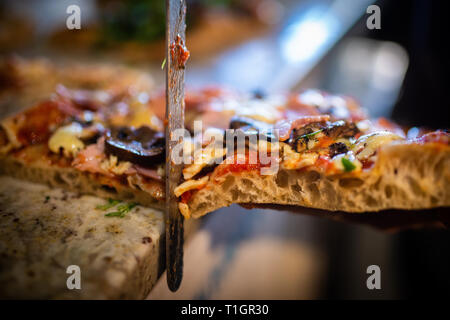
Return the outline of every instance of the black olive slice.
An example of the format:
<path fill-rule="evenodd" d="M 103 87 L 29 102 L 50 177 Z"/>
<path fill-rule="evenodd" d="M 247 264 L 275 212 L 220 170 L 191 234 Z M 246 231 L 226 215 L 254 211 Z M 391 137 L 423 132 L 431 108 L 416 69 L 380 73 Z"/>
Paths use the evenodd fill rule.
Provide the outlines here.
<path fill-rule="evenodd" d="M 262 131 L 267 130 L 268 126 L 267 124 L 250 118 L 244 117 L 235 116 L 231 118 L 229 129 L 239 129 L 245 127 L 249 127 L 254 129 L 258 131 Z"/>
<path fill-rule="evenodd" d="M 258 142 L 260 138 L 264 141 L 273 142 L 277 140 L 277 138 L 272 129 L 272 126 L 264 122 L 244 117 L 236 117 L 231 118 L 230 125 L 230 129 L 236 130 L 234 134 L 237 139 L 245 139 L 245 146 L 248 148 L 250 141 L 255 141 L 251 138 L 255 136 Z M 230 139 L 227 136 L 224 142 L 224 147 L 225 145 L 226 139 Z M 238 146 L 235 144 L 235 148 Z"/>
<path fill-rule="evenodd" d="M 265 138 L 265 139 L 269 141 L 276 140 L 276 138 L 270 125 L 264 122 L 245 117 L 240 117 L 236 116 L 231 119 L 229 128 L 235 130 L 239 129 L 243 131 L 247 135 L 255 135 L 262 134 Z"/>
<path fill-rule="evenodd" d="M 336 142 L 338 143 L 334 143 L 329 146 L 330 158 L 334 158 L 337 155 L 346 153 L 349 151 L 347 147 L 344 143 L 340 142 Z"/>
<path fill-rule="evenodd" d="M 359 130 L 355 123 L 343 121 L 342 119 L 331 124 L 326 128 L 324 130 L 324 134 L 325 134 L 330 137 L 336 139 L 340 137 L 346 137 L 346 138 L 355 136 L 359 131 Z"/>
<path fill-rule="evenodd" d="M 153 130 L 145 125 L 137 129 L 134 129 L 126 127 L 118 127 L 112 128 L 107 132 L 105 142 L 105 148 L 106 154 L 116 156 L 119 160 L 126 161 L 146 167 L 152 166 L 156 164 L 164 161 L 165 153 L 165 143 L 164 134 Z"/>

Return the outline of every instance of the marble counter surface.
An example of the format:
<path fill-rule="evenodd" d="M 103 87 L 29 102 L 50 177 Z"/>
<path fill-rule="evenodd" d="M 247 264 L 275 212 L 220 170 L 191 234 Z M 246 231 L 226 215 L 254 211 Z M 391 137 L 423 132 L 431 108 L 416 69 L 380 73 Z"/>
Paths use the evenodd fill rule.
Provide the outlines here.
<path fill-rule="evenodd" d="M 122 218 L 104 216 L 115 208 L 100 210 L 98 205 L 105 205 L 108 200 L 72 193 L 6 177 L 0 177 L 0 298 L 37 298 L 41 299 L 54 298 L 71 299 L 142 298 L 146 296 L 163 270 L 161 260 L 162 237 L 164 228 L 163 213 L 153 209 L 136 206 Z M 81 289 L 67 289 L 67 279 L 73 274 L 67 273 L 67 268 L 72 265 L 80 266 L 81 275 Z"/>

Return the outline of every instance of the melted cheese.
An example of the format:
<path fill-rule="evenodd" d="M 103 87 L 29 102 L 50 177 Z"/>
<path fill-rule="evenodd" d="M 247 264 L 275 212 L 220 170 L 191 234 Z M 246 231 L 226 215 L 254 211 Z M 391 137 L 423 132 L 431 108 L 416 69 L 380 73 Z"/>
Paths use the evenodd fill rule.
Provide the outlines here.
<path fill-rule="evenodd" d="M 314 152 L 302 153 L 295 152 L 288 144 L 282 143 L 283 153 L 283 157 L 282 168 L 289 170 L 295 170 L 314 165 L 319 157 L 319 154 Z"/>
<path fill-rule="evenodd" d="M 163 131 L 164 127 L 162 122 L 149 107 L 147 104 L 143 104 L 138 100 L 133 100 L 128 104 L 124 102 L 120 102 L 115 105 L 116 110 L 110 115 L 109 122 L 116 126 L 129 126 L 138 128 L 142 126 L 148 126 L 156 131 Z"/>
<path fill-rule="evenodd" d="M 214 149 L 216 148 L 206 148 L 197 153 L 194 157 L 194 163 L 186 166 L 183 170 L 183 175 L 185 180 L 190 179 L 200 172 L 204 167 L 214 162 L 218 159 L 222 159 L 225 154 L 226 154 L 227 150 L 226 148 Z"/>
<path fill-rule="evenodd" d="M 48 146 L 51 151 L 55 153 L 59 153 L 61 149 L 62 149 L 65 156 L 70 157 L 75 157 L 78 152 L 84 148 L 84 144 L 79 138 L 82 133 L 83 129 L 81 125 L 75 122 L 69 125 L 59 128 L 51 137 L 48 142 Z"/>
<path fill-rule="evenodd" d="M 130 169 L 132 165 L 130 162 L 124 161 L 118 161 L 117 157 L 113 155 L 110 155 L 107 159 L 103 160 L 100 164 L 100 166 L 103 170 L 111 172 L 117 175 L 121 175 L 125 173 L 128 169 Z"/>
<path fill-rule="evenodd" d="M 127 125 L 138 128 L 145 125 L 148 126 L 157 131 L 162 131 L 163 127 L 161 122 L 149 108 L 141 106 L 141 107 L 136 108 L 131 116 Z"/>
<path fill-rule="evenodd" d="M 191 216 L 190 208 L 189 207 L 187 204 L 183 203 L 179 202 L 181 203 L 178 203 L 178 206 L 181 213 L 184 217 L 185 219 L 189 219 Z"/>
<path fill-rule="evenodd" d="M 367 159 L 374 155 L 377 149 L 381 146 L 392 142 L 398 140 L 403 140 L 403 138 L 393 133 L 386 131 L 380 131 L 372 133 L 360 137 L 355 143 L 352 149 L 357 155 L 355 156 L 360 160 Z"/>
<path fill-rule="evenodd" d="M 204 176 L 203 178 L 196 180 L 190 180 L 186 181 L 174 189 L 174 194 L 178 197 L 179 197 L 184 193 L 191 190 L 200 189 L 206 185 L 209 179 L 209 176 Z"/>

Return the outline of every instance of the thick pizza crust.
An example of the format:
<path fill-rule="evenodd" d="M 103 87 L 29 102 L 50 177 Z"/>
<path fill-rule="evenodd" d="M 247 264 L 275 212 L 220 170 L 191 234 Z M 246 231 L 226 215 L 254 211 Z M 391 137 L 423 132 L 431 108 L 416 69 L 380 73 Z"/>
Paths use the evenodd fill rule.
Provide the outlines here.
<path fill-rule="evenodd" d="M 397 144 L 385 145 L 379 149 L 376 163 L 372 170 L 364 173 L 358 177 L 350 177 L 326 176 L 315 171 L 280 170 L 276 175 L 268 176 L 262 176 L 257 172 L 250 172 L 238 175 L 228 174 L 221 183 L 216 183 L 213 175 L 206 187 L 195 193 L 188 204 L 192 217 L 196 218 L 223 207 L 236 203 L 271 204 L 291 205 L 308 207 L 333 211 L 359 212 L 378 211 L 389 209 L 422 209 L 446 206 L 450 206 L 450 147 L 441 144 L 429 143 L 427 144 Z"/>
<path fill-rule="evenodd" d="M 144 184 L 140 183 L 137 178 L 133 180 L 134 188 L 99 175 L 80 171 L 74 168 L 68 167 L 49 166 L 39 162 L 33 163 L 24 163 L 10 156 L 2 156 L 0 159 L 0 173 L 29 181 L 46 184 L 52 187 L 56 187 L 79 193 L 95 195 L 99 197 L 116 199 L 125 201 L 136 202 L 143 205 L 158 209 L 164 208 L 164 188 L 162 182 L 153 180 Z"/>

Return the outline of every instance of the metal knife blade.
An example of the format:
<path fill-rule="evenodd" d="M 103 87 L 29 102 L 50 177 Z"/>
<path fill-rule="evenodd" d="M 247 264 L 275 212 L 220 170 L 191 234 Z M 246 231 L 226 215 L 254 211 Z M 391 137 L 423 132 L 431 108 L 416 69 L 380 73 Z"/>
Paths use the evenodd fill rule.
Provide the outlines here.
<path fill-rule="evenodd" d="M 185 28 L 186 0 L 166 0 L 166 201 L 165 212 L 166 234 L 166 260 L 167 280 L 168 286 L 171 291 L 176 291 L 179 287 L 181 283 L 183 270 L 183 251 L 184 231 L 183 227 L 184 219 L 180 213 L 178 207 L 177 199 L 173 192 L 175 188 L 180 182 L 182 170 L 182 163 L 175 163 L 172 156 L 174 149 L 178 142 L 172 139 L 174 130 L 184 128 L 184 64 L 185 60 L 180 60 L 183 52 L 185 37 Z"/>

